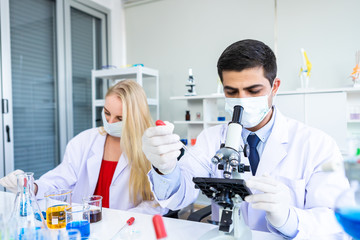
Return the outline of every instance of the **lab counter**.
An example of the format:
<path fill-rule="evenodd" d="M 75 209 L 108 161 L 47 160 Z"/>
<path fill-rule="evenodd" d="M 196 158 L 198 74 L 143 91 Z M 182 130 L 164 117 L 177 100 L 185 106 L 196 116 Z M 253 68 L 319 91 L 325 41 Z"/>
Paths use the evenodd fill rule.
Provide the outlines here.
<path fill-rule="evenodd" d="M 114 235 L 126 222 L 130 217 L 134 217 L 135 220 L 133 225 L 125 227 L 121 232 L 122 239 L 128 239 L 147 240 L 156 239 L 152 221 L 152 215 L 149 215 L 113 209 L 103 208 L 103 213 L 102 220 L 96 223 L 91 223 L 90 228 L 91 233 L 90 238 L 102 240 L 111 239 Z M 163 217 L 164 223 L 168 236 L 168 240 L 187 239 L 198 239 L 207 232 L 216 228 L 217 226 L 209 224 L 177 219 L 167 218 Z M 15 198 L 15 194 L 0 191 L 0 212 L 5 218 L 9 217 L 12 209 L 13 202 Z M 278 236 L 266 232 L 252 231 L 253 240 L 261 240 L 265 239 L 270 240 L 283 239 Z M 39 204 L 42 209 L 45 203 L 42 199 Z"/>

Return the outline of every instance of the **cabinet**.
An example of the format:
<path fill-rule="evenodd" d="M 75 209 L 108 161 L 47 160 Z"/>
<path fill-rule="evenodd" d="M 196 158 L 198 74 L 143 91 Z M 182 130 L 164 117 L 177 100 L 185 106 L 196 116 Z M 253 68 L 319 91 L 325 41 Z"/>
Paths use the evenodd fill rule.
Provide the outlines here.
<path fill-rule="evenodd" d="M 174 124 L 187 124 L 187 137 L 189 144 L 191 141 L 189 140 L 196 138 L 199 133 L 204 129 L 218 124 L 222 124 L 227 121 L 218 121 L 218 116 L 229 118 L 228 114 L 225 114 L 224 105 L 224 94 L 211 94 L 210 95 L 182 96 L 170 97 L 170 100 L 185 100 L 187 105 L 187 110 L 189 110 L 191 116 L 189 121 L 185 121 L 185 111 L 184 114 L 184 120 L 178 120 L 174 121 Z"/>
<path fill-rule="evenodd" d="M 322 130 L 334 138 L 343 154 L 346 154 L 347 150 L 347 138 L 353 136 L 360 136 L 360 89 L 354 88 L 337 88 L 339 89 L 317 90 L 295 91 L 279 92 L 274 103 L 285 116 L 296 119 L 305 123 L 308 125 Z M 357 108 L 359 111 L 357 115 Z"/>
<path fill-rule="evenodd" d="M 146 93 L 149 106 L 151 114 L 154 119 L 159 119 L 159 74 L 158 70 L 153 69 L 141 66 L 135 66 L 135 67 L 112 69 L 92 70 L 92 122 L 94 127 L 101 125 L 101 112 L 105 102 L 104 98 L 108 88 L 112 86 L 119 81 L 127 79 L 132 79 L 139 83 L 144 89 Z"/>
<path fill-rule="evenodd" d="M 317 128 L 325 132 L 334 138 L 338 145 L 342 153 L 346 154 L 347 148 L 347 138 L 353 136 L 360 137 L 360 88 L 339 88 L 337 89 L 297 91 L 289 91 L 279 92 L 275 99 L 275 104 L 280 111 L 286 116 L 303 122 L 310 126 Z M 217 117 L 226 115 L 226 122 L 230 121 L 230 116 L 224 112 L 224 95 L 209 95 L 171 97 L 170 100 L 185 100 L 190 111 L 191 115 L 191 121 L 181 121 L 174 121 L 175 124 L 187 124 L 187 135 L 188 141 L 193 138 L 196 138 L 199 133 L 205 128 L 224 123 L 224 121 L 217 121 Z M 202 117 L 200 120 L 196 118 L 196 112 L 200 112 Z"/>

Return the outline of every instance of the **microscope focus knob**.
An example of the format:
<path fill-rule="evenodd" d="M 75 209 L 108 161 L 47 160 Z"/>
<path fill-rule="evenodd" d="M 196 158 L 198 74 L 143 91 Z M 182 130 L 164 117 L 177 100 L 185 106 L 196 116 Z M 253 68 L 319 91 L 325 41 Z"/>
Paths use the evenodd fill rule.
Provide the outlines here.
<path fill-rule="evenodd" d="M 223 159 L 224 155 L 221 151 L 221 149 L 220 149 L 211 160 L 213 164 L 217 165 L 215 164 L 217 164 Z"/>
<path fill-rule="evenodd" d="M 214 156 L 211 160 L 213 164 L 218 164 L 219 161 L 217 157 Z"/>
<path fill-rule="evenodd" d="M 244 171 L 250 172 L 250 166 L 249 165 L 241 164 L 238 166 L 238 172 L 241 173 L 246 172 Z"/>
<path fill-rule="evenodd" d="M 233 153 L 229 156 L 229 161 L 231 166 L 233 167 L 237 167 L 239 164 L 239 158 L 237 154 Z"/>

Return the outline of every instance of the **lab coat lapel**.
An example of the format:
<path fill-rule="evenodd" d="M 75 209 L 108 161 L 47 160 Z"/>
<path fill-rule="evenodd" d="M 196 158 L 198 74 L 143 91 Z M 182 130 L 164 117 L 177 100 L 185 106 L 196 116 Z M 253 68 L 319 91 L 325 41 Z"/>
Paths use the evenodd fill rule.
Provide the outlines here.
<path fill-rule="evenodd" d="M 288 128 L 287 122 L 284 116 L 275 108 L 274 109 L 276 112 L 275 120 L 273 128 L 265 146 L 263 153 L 260 157 L 260 161 L 256 172 L 256 176 L 261 176 L 266 172 L 271 173 L 284 158 L 287 154 L 286 147 L 288 140 Z"/>
<path fill-rule="evenodd" d="M 116 185 L 115 183 L 117 179 L 120 175 L 123 170 L 125 169 L 128 164 L 128 160 L 126 154 L 123 152 L 121 155 L 117 165 L 113 176 L 111 185 Z"/>
<path fill-rule="evenodd" d="M 89 189 L 92 194 L 95 190 L 97 183 L 103 157 L 105 140 L 106 140 L 106 135 L 99 135 L 93 143 L 93 144 L 89 153 L 88 159 L 87 162 L 87 172 L 89 188 Z"/>

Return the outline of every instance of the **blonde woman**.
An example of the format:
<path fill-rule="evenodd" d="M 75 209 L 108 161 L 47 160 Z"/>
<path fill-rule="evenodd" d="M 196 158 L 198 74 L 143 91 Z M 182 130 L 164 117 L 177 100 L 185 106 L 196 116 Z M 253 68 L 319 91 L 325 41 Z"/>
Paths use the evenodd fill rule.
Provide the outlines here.
<path fill-rule="evenodd" d="M 47 190 L 60 188 L 73 189 L 73 202 L 81 202 L 83 197 L 89 195 L 103 195 L 103 206 L 111 208 L 134 211 L 152 214 L 165 214 L 168 209 L 163 209 L 153 201 L 153 197 L 148 180 L 147 174 L 151 167 L 142 150 L 142 136 L 145 130 L 153 125 L 150 114 L 145 93 L 141 86 L 134 81 L 124 80 L 111 87 L 106 94 L 104 107 L 102 113 L 103 127 L 86 130 L 77 135 L 68 143 L 62 163 L 54 169 L 41 176 L 39 180 L 35 181 L 35 187 L 37 198 L 42 198 Z M 0 184 L 11 189 L 13 186 L 16 190 L 16 174 L 17 170 L 0 180 Z"/>

